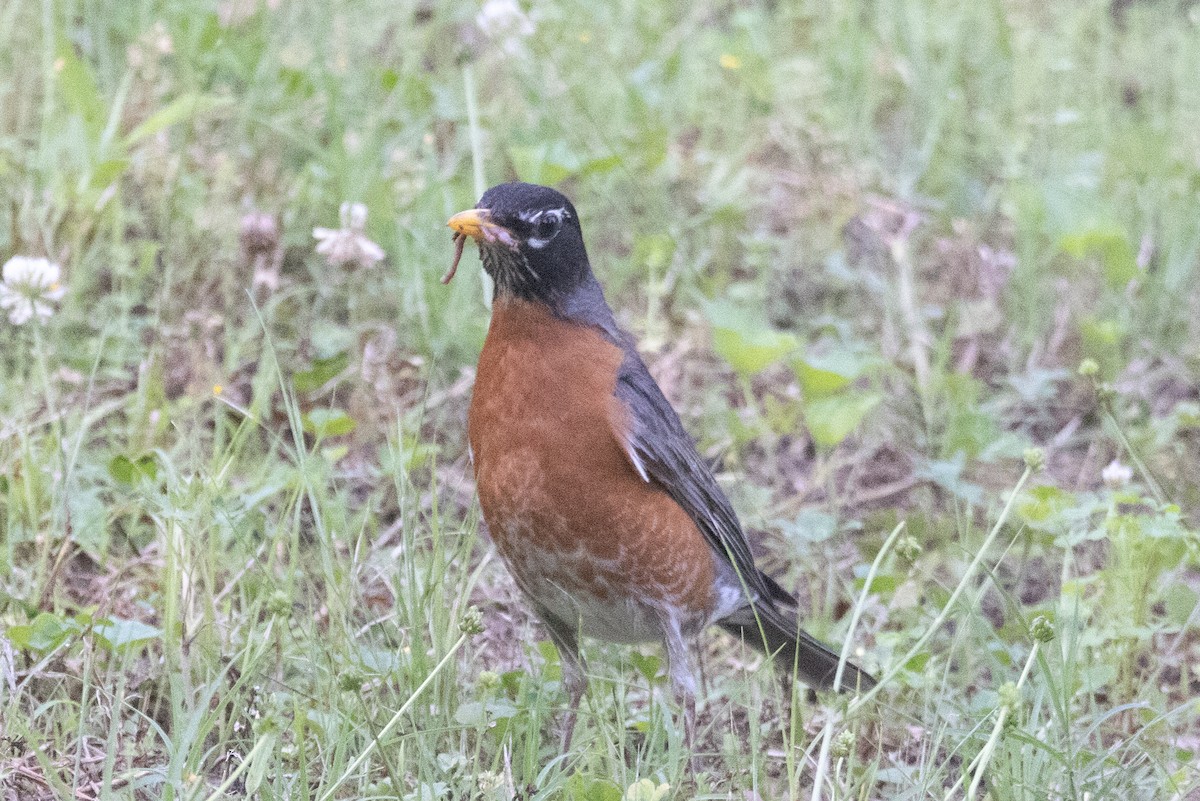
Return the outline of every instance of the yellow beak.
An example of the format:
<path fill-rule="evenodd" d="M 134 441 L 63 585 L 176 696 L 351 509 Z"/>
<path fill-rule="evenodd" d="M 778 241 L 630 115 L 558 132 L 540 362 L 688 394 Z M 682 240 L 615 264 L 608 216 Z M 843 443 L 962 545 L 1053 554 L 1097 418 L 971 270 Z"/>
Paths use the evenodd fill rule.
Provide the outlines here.
<path fill-rule="evenodd" d="M 459 234 L 470 237 L 478 241 L 485 241 L 492 242 L 499 239 L 504 240 L 511 238 L 506 228 L 490 221 L 490 212 L 486 209 L 471 209 L 454 214 L 446 224 Z"/>

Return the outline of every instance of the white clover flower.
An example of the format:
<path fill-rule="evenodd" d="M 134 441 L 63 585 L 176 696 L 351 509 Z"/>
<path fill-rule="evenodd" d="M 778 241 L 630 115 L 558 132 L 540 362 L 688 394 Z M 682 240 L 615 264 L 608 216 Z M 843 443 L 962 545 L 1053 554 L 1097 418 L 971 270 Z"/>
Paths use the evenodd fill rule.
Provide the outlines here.
<path fill-rule="evenodd" d="M 35 317 L 44 320 L 50 317 L 54 311 L 52 303 L 64 297 L 65 288 L 60 285 L 61 267 L 47 259 L 22 256 L 13 256 L 3 266 L 0 287 L 0 309 L 8 309 L 9 321 L 15 325 L 21 325 Z"/>
<path fill-rule="evenodd" d="M 490 771 L 485 771 L 477 774 L 476 779 L 479 790 L 486 796 L 496 790 L 503 788 L 505 783 L 503 775 L 499 773 Z"/>
<path fill-rule="evenodd" d="M 523 50 L 523 40 L 535 33 L 535 25 L 528 15 L 524 13 L 516 0 L 486 0 L 476 18 L 476 23 L 482 32 L 491 39 L 498 41 L 503 51 L 509 55 L 519 55 Z"/>
<path fill-rule="evenodd" d="M 369 267 L 385 258 L 385 253 L 381 247 L 366 237 L 364 232 L 368 213 L 365 204 L 345 202 L 340 207 L 341 229 L 314 228 L 313 235 L 318 241 L 316 252 L 324 256 L 331 266 L 341 266 L 353 264 Z"/>
<path fill-rule="evenodd" d="M 1121 489 L 1129 484 L 1133 477 L 1133 473 L 1132 468 L 1119 462 L 1119 460 L 1115 459 L 1102 471 L 1101 477 L 1105 485 L 1111 489 Z"/>

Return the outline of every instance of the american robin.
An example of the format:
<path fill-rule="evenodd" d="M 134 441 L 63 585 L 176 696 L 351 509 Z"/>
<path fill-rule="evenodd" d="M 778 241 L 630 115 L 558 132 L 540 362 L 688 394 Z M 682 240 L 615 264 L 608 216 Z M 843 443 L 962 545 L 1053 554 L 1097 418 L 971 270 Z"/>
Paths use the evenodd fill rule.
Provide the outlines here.
<path fill-rule="evenodd" d="M 568 747 L 587 682 L 579 635 L 626 643 L 659 641 L 665 644 L 670 682 L 684 709 L 685 736 L 691 741 L 695 714 L 695 682 L 686 642 L 713 623 L 775 657 L 787 672 L 817 689 L 832 689 L 840 656 L 799 627 L 796 599 L 754 565 L 749 544 L 731 504 L 637 352 L 633 339 L 619 328 L 589 265 L 577 212 L 567 198 L 551 188 L 525 183 L 506 183 L 487 190 L 476 207 L 450 218 L 457 253 L 444 282 L 452 279 L 468 236 L 477 242 L 483 265 L 496 284 L 492 315 L 479 363 L 469 412 L 468 437 L 482 513 L 499 554 L 560 652 L 569 708 L 563 727 L 563 747 Z M 867 689 L 876 683 L 866 671 L 847 663 L 839 690 Z"/>

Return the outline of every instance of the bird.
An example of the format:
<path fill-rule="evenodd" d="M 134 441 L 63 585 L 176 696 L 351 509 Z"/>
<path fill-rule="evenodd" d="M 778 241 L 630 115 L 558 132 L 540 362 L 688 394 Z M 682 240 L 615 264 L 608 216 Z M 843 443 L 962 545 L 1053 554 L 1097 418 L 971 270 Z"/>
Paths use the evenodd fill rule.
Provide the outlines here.
<path fill-rule="evenodd" d="M 696 683 L 687 642 L 714 624 L 776 659 L 786 673 L 819 690 L 867 691 L 877 683 L 867 671 L 848 661 L 835 689 L 840 655 L 800 627 L 796 599 L 755 564 L 747 538 L 731 503 L 640 356 L 633 338 L 620 328 L 589 263 L 579 217 L 570 199 L 551 187 L 511 181 L 489 188 L 474 207 L 449 218 L 455 258 L 442 283 L 452 280 L 468 240 L 476 241 L 483 268 L 495 283 L 491 317 L 477 368 L 467 421 L 468 446 L 482 515 L 498 554 L 559 652 L 568 709 L 562 721 L 562 752 L 569 748 L 587 681 L 580 636 L 620 643 L 659 642 L 666 648 L 668 683 L 682 711 L 687 745 L 694 743 Z"/>

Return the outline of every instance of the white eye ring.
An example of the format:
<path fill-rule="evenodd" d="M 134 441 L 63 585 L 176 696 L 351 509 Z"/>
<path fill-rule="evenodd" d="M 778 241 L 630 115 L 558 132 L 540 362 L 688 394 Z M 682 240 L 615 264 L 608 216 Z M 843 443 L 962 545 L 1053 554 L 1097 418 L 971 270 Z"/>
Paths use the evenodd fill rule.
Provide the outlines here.
<path fill-rule="evenodd" d="M 552 220 L 543 220 L 534 224 L 534 229 L 547 235 L 541 236 L 531 236 L 526 240 L 530 247 L 536 249 L 542 249 L 552 240 L 558 235 L 561 229 L 561 221 L 556 218 Z"/>
<path fill-rule="evenodd" d="M 556 210 L 540 211 L 524 219 L 527 223 L 540 233 L 546 234 L 542 236 L 530 236 L 526 241 L 529 246 L 534 249 L 542 249 L 557 236 L 561 229 L 561 225 L 565 214 L 565 210 L 555 209 Z"/>

